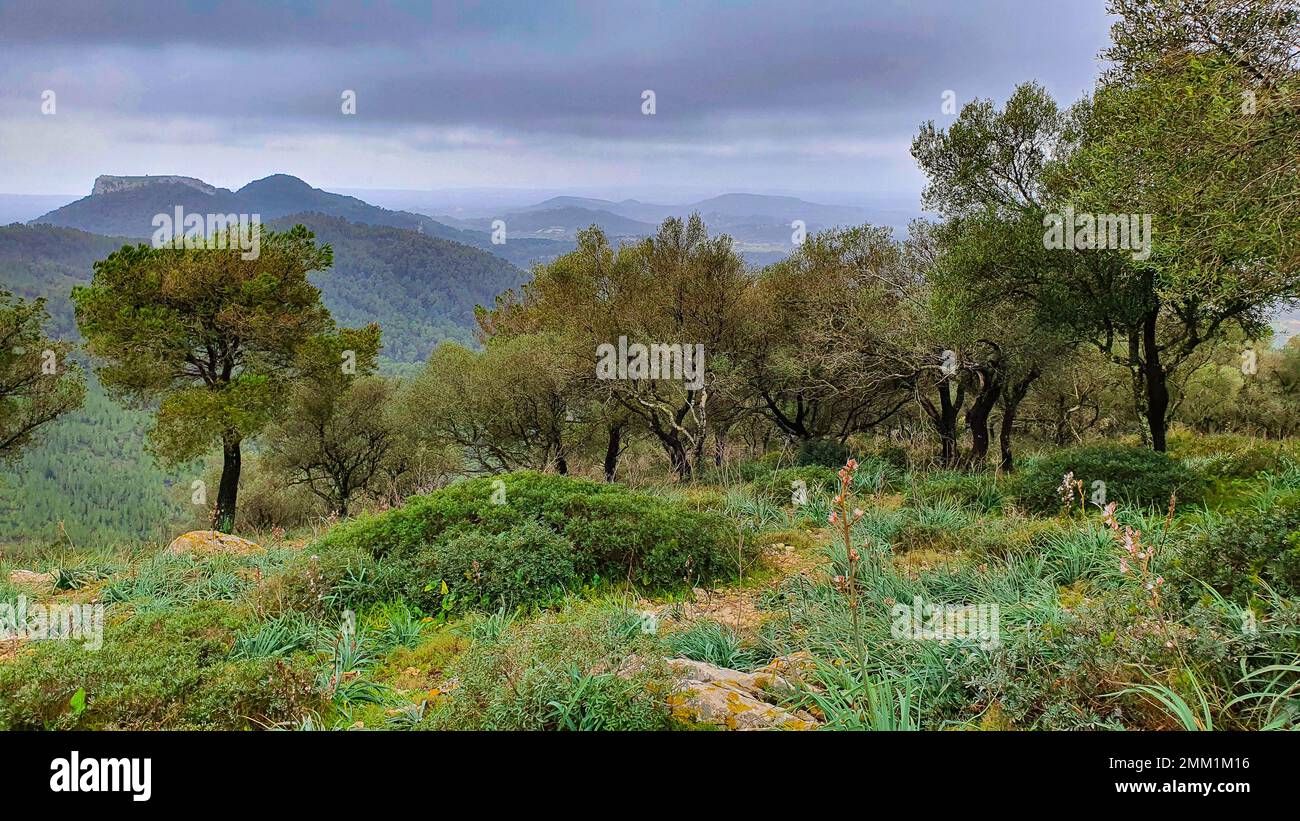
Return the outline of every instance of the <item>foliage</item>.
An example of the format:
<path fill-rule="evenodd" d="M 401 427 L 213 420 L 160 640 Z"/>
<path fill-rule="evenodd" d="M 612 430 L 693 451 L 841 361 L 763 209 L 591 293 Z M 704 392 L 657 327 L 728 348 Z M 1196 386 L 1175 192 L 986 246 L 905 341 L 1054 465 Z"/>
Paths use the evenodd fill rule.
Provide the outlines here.
<path fill-rule="evenodd" d="M 1056 512 L 1064 507 L 1058 489 L 1065 475 L 1072 472 L 1076 480 L 1082 482 L 1084 496 L 1090 498 L 1097 488 L 1094 482 L 1104 482 L 1105 498 L 1129 505 L 1166 507 L 1176 492 L 1179 506 L 1197 505 L 1204 492 L 1204 481 L 1186 466 L 1163 454 L 1143 449 L 1108 444 L 1058 451 L 1031 461 L 1014 481 L 1014 492 L 1018 503 L 1029 510 L 1040 513 Z M 1078 501 L 1076 496 L 1071 506 L 1077 510 Z"/>
<path fill-rule="evenodd" d="M 946 499 L 963 506 L 969 506 L 983 513 L 1001 511 L 1004 498 L 1004 491 L 995 475 L 984 473 L 963 473 L 952 471 L 936 471 L 923 476 L 909 486 L 905 495 L 907 502 L 914 504 Z"/>
<path fill-rule="evenodd" d="M 448 558 L 449 542 L 463 535 L 497 536 L 530 522 L 544 526 L 571 544 L 572 579 L 624 579 L 657 588 L 726 576 L 735 565 L 734 535 L 722 517 L 624 487 L 531 472 L 519 472 L 461 482 L 424 496 L 410 497 L 402 508 L 362 517 L 338 526 L 311 548 L 323 555 L 343 548 L 411 571 L 412 598 L 428 600 L 424 588 L 444 579 L 451 586 L 460 582 L 439 569 L 439 560 Z M 521 550 L 532 544 L 553 556 L 560 550 L 560 541 L 536 538 L 540 531 L 531 529 L 514 533 L 515 542 L 465 541 L 462 546 L 477 556 L 494 545 Z M 518 590 L 531 571 L 516 582 L 507 581 L 513 571 L 503 566 L 496 580 L 478 592 Z M 560 576 L 546 574 L 536 565 L 538 579 L 556 580 Z M 457 560 L 455 574 L 463 574 L 468 563 Z"/>
<path fill-rule="evenodd" d="M 1222 597 L 1243 605 L 1263 595 L 1268 588 L 1287 597 L 1300 595 L 1300 491 L 1293 490 L 1273 499 L 1267 508 L 1242 510 L 1228 514 L 1203 531 L 1192 535 L 1181 547 L 1177 565 L 1187 576 L 1211 586 Z M 1185 585 L 1184 594 L 1192 600 L 1204 593 L 1198 586 Z"/>
<path fill-rule="evenodd" d="M 515 607 L 522 604 L 552 601 L 562 598 L 563 592 L 580 586 L 582 581 L 574 569 L 574 545 L 565 537 L 537 521 L 526 520 L 498 534 L 471 531 L 436 544 L 428 556 L 431 566 L 425 572 L 447 584 L 450 595 L 459 607 Z"/>
<path fill-rule="evenodd" d="M 103 648 L 89 653 L 76 642 L 58 641 L 42 642 L 10 663 L 0 664 L 0 728 L 9 729 L 246 729 L 261 721 L 282 721 L 319 704 L 305 660 L 276 657 L 230 659 L 230 651 L 241 622 L 237 612 L 222 603 L 201 602 L 167 613 L 149 613 L 106 625 Z M 85 690 L 85 709 L 77 714 L 69 706 L 70 697 L 81 688 Z"/>
<path fill-rule="evenodd" d="M 81 405 L 85 394 L 85 387 L 79 367 L 68 358 L 71 345 L 46 338 L 44 329 L 48 316 L 42 298 L 30 303 L 22 299 L 14 300 L 8 291 L 0 290 L 0 462 L 11 461 L 30 443 L 38 430 Z"/>
<path fill-rule="evenodd" d="M 784 506 L 790 505 L 795 498 L 800 483 L 808 498 L 818 494 L 824 495 L 835 490 L 838 484 L 838 479 L 833 468 L 816 465 L 778 469 L 753 482 L 753 487 L 756 494 L 767 500 Z"/>
<path fill-rule="evenodd" d="M 849 455 L 849 448 L 845 445 L 833 440 L 819 438 L 806 440 L 801 442 L 795 458 L 796 464 L 802 466 L 816 465 L 832 469 L 836 469 L 843 465 Z"/>
<path fill-rule="evenodd" d="M 693 623 L 687 629 L 670 634 L 665 639 L 675 655 L 709 663 L 731 669 L 746 671 L 762 666 L 767 660 L 762 652 L 755 647 L 747 646 L 732 627 L 712 620 L 701 620 Z"/>

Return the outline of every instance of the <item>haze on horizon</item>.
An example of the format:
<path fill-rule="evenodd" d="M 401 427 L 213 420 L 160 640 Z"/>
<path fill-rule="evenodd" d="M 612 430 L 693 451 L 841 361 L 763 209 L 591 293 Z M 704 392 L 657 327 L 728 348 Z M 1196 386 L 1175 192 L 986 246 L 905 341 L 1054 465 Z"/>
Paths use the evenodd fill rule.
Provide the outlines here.
<path fill-rule="evenodd" d="M 782 2 L 577 2 L 562 6 L 538 2 L 382 3 L 363 10 L 345 3 L 289 3 L 272 9 L 248 0 L 182 3 L 162 14 L 153 3 L 33 2 L 0 3 L 0 193 L 86 195 L 96 175 L 182 174 L 232 189 L 275 172 L 295 175 L 328 190 L 507 189 L 665 200 L 744 190 L 850 203 L 872 197 L 916 200 L 923 181 L 907 150 L 921 122 L 951 123 L 941 107 L 944 91 L 952 90 L 959 105 L 977 97 L 1004 100 L 1017 83 L 1035 78 L 1066 105 L 1092 89 L 1109 23 L 1102 0 L 997 0 L 977 6 L 956 0 L 829 1 L 807 10 Z M 341 112 L 343 91 L 356 92 L 356 115 Z M 655 91 L 656 112 L 642 114 L 642 91 Z M 56 113 L 42 114 L 42 94 L 55 92 Z"/>

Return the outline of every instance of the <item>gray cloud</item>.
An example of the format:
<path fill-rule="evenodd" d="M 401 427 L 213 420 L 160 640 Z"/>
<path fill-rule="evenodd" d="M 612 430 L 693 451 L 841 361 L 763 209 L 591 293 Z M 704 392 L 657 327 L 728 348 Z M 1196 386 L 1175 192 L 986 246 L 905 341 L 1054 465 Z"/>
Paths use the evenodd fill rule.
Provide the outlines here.
<path fill-rule="evenodd" d="M 48 136 L 52 123 L 37 123 L 41 90 L 58 92 L 61 122 L 82 132 L 55 142 L 80 153 L 64 174 L 114 153 L 119 168 L 174 154 L 185 134 L 192 145 L 215 144 L 233 156 L 287 139 L 345 148 L 332 178 L 312 182 L 400 187 L 411 175 L 386 180 L 341 159 L 365 145 L 416 160 L 463 158 L 490 176 L 493 153 L 561 165 L 606 181 L 655 173 L 730 186 L 729 168 L 780 177 L 783 187 L 868 184 L 899 189 L 918 185 L 905 145 L 921 121 L 944 118 L 938 106 L 946 88 L 962 99 L 1006 96 L 1016 83 L 1035 78 L 1064 100 L 1090 88 L 1108 23 L 1100 0 L 1048 4 L 1030 0 L 899 2 L 681 2 L 267 4 L 230 0 L 160 9 L 156 3 L 17 2 L 0 7 L 0 150 L 0 172 Z M 358 93 L 357 116 L 341 116 L 338 97 L 344 88 Z M 640 114 L 642 89 L 656 91 L 656 116 Z M 846 169 L 854 161 L 877 164 L 871 169 Z"/>

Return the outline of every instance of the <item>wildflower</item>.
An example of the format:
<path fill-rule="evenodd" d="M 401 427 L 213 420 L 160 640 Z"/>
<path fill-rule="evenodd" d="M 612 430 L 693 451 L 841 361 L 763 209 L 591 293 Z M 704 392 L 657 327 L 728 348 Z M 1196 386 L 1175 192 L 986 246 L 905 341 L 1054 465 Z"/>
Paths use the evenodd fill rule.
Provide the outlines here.
<path fill-rule="evenodd" d="M 1067 506 L 1071 504 L 1074 492 L 1074 475 L 1071 470 L 1063 476 L 1062 483 L 1058 488 L 1058 492 L 1063 504 Z"/>
<path fill-rule="evenodd" d="M 1103 514 L 1103 519 L 1106 524 L 1113 529 L 1117 529 L 1118 523 L 1115 517 L 1117 506 L 1117 502 L 1110 502 L 1105 506 Z"/>

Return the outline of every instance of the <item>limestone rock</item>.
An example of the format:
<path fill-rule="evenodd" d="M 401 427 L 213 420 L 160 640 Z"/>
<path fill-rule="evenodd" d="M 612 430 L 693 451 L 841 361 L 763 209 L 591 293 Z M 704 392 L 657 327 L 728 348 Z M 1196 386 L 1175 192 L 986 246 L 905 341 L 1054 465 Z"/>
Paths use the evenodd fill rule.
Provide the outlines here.
<path fill-rule="evenodd" d="M 817 720 L 805 711 L 791 711 L 772 702 L 794 692 L 794 686 L 781 675 L 766 669 L 751 674 L 689 659 L 671 659 L 667 662 L 679 679 L 677 688 L 668 698 L 669 707 L 678 718 L 740 730 L 775 729 L 805 730 L 816 728 Z"/>
<path fill-rule="evenodd" d="M 174 554 L 219 555 L 224 554 L 243 555 L 264 551 L 260 545 L 231 534 L 224 534 L 217 531 L 189 531 L 173 540 L 166 550 Z"/>

